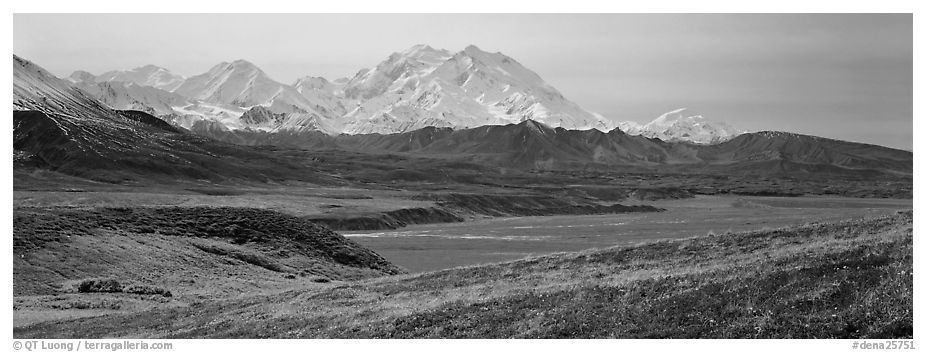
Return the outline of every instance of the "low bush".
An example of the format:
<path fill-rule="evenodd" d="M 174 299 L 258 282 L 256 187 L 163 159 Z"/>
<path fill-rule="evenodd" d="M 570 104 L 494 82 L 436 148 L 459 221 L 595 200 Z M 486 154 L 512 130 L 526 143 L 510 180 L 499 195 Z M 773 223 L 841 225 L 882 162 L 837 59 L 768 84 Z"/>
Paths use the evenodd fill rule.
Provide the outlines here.
<path fill-rule="evenodd" d="M 124 291 L 126 293 L 146 295 L 160 295 L 164 297 L 172 297 L 172 293 L 168 290 L 159 287 L 155 287 L 142 285 L 133 285 L 125 288 Z"/>
<path fill-rule="evenodd" d="M 122 292 L 123 286 L 121 283 L 114 279 L 88 279 L 81 282 L 78 286 L 78 292 L 82 293 L 103 292 Z"/>
<path fill-rule="evenodd" d="M 87 279 L 79 283 L 77 287 L 78 292 L 83 293 L 125 293 L 147 295 L 160 295 L 166 297 L 172 297 L 172 293 L 164 288 L 136 284 L 132 285 L 124 285 L 115 279 L 109 278 L 103 279 Z"/>

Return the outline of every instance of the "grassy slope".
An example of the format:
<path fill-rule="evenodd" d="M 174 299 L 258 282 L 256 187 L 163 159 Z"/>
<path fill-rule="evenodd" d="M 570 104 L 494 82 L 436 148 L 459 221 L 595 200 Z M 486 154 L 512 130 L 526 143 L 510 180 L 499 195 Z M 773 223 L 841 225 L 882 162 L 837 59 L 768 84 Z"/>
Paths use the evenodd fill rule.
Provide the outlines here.
<path fill-rule="evenodd" d="M 293 286 L 285 276 L 320 276 L 335 280 L 365 278 L 398 273 L 402 271 L 378 255 L 327 229 L 294 216 L 266 210 L 243 208 L 207 208 L 164 207 L 160 208 L 101 208 L 79 209 L 57 208 L 14 208 L 14 274 L 13 286 L 15 295 L 46 295 L 71 291 L 71 281 L 103 276 L 164 287 L 181 297 L 186 294 L 228 290 L 234 287 L 246 286 L 231 293 L 268 287 Z"/>
<path fill-rule="evenodd" d="M 750 338 L 869 338 L 912 337 L 912 212 L 888 217 L 831 224 L 813 224 L 786 229 L 702 237 L 540 257 L 499 264 L 454 269 L 412 276 L 389 277 L 346 284 L 320 291 L 296 290 L 267 296 L 203 303 L 188 307 L 156 309 L 135 314 L 41 323 L 13 330 L 16 337 L 305 337 L 582 337 L 659 338 L 711 337 Z"/>

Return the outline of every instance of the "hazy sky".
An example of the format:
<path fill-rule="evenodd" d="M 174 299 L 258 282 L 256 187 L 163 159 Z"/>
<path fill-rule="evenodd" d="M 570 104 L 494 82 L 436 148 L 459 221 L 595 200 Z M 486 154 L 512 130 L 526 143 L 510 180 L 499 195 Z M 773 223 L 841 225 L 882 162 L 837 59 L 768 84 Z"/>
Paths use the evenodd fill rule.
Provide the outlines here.
<path fill-rule="evenodd" d="M 783 130 L 908 149 L 912 148 L 912 14 L 889 14 L 668 14 L 664 15 L 612 14 L 565 15 L 405 14 L 364 15 L 286 14 L 163 15 L 147 14 L 15 14 L 14 19 L 14 53 L 32 61 L 63 78 L 79 68 L 95 74 L 153 63 L 185 76 L 202 73 L 221 61 L 244 59 L 253 62 L 278 81 L 291 84 L 298 76 L 313 75 L 332 79 L 352 75 L 362 68 L 374 66 L 392 53 L 420 43 L 457 52 L 470 43 L 490 52 L 500 51 L 533 70 L 572 101 L 615 120 L 631 120 L 643 123 L 680 106 L 746 130 Z"/>

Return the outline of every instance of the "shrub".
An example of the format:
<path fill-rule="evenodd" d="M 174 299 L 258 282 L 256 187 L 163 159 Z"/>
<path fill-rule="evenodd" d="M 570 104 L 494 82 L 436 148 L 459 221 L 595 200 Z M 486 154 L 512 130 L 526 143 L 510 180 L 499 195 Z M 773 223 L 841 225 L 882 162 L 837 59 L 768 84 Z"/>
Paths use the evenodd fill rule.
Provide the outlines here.
<path fill-rule="evenodd" d="M 70 304 L 70 308 L 79 309 L 89 309 L 93 308 L 93 304 L 91 302 L 83 301 L 77 301 Z"/>
<path fill-rule="evenodd" d="M 148 295 L 160 295 L 166 297 L 172 297 L 172 293 L 164 288 L 141 285 L 137 285 L 125 286 L 115 279 L 108 278 L 106 279 L 88 279 L 81 282 L 77 288 L 79 293 L 126 293 Z"/>
<path fill-rule="evenodd" d="M 142 285 L 134 285 L 129 287 L 125 288 L 124 292 L 126 293 L 148 295 L 160 295 L 164 297 L 172 297 L 172 293 L 169 291 L 159 287 L 155 287 Z"/>
<path fill-rule="evenodd" d="M 78 292 L 84 293 L 97 292 L 122 292 L 123 287 L 121 283 L 114 279 L 88 279 L 81 282 L 78 286 Z"/>

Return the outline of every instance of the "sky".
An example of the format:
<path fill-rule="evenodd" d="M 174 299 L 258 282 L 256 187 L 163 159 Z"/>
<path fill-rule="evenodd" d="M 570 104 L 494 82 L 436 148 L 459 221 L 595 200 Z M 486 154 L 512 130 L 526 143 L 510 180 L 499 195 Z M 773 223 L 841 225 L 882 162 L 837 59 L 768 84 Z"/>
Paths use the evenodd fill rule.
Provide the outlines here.
<path fill-rule="evenodd" d="M 186 76 L 201 74 L 219 62 L 243 59 L 253 62 L 275 80 L 288 84 L 303 76 L 321 76 L 331 79 L 353 76 L 358 70 L 375 66 L 393 52 L 399 52 L 419 43 L 456 52 L 471 44 L 491 52 L 500 52 L 517 60 L 582 107 L 617 121 L 648 122 L 664 113 L 682 107 L 748 131 L 781 130 L 912 150 L 913 18 L 908 14 L 23 14 L 13 14 L 13 52 L 64 78 L 76 69 L 97 73 L 154 64 Z"/>

